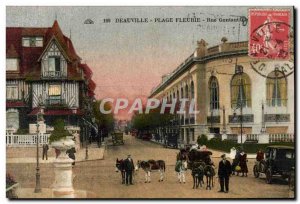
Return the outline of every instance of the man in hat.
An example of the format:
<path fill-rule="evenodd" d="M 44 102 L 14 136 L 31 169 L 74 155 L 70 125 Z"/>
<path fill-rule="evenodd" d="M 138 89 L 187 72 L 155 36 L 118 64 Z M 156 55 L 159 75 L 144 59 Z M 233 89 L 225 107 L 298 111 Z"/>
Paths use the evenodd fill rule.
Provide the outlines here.
<path fill-rule="evenodd" d="M 132 175 L 134 170 L 134 165 L 133 161 L 131 157 L 131 155 L 127 155 L 129 156 L 124 160 L 125 178 L 126 185 L 133 185 L 132 179 Z"/>
<path fill-rule="evenodd" d="M 220 157 L 223 159 L 219 162 L 218 175 L 220 184 L 220 188 L 221 188 L 219 192 L 223 192 L 228 193 L 229 189 L 229 178 L 231 174 L 231 166 L 230 162 L 226 159 L 226 155 L 224 154 Z M 224 189 L 224 185 L 225 187 L 225 192 Z"/>
<path fill-rule="evenodd" d="M 48 159 L 48 152 L 49 148 L 48 144 L 43 144 L 42 148 L 43 150 L 42 159 L 43 161 L 45 157 L 47 161 Z"/>

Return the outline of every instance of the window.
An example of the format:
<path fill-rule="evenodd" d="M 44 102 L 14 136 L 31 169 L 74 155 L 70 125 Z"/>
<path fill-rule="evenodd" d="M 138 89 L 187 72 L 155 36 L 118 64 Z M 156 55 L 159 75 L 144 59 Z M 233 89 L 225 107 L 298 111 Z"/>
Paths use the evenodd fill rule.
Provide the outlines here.
<path fill-rule="evenodd" d="M 192 80 L 191 85 L 191 97 L 193 100 L 194 96 L 194 82 Z"/>
<path fill-rule="evenodd" d="M 219 108 L 219 91 L 218 82 L 216 77 L 212 76 L 210 79 L 209 83 L 210 97 L 210 110 L 218 110 Z"/>
<path fill-rule="evenodd" d="M 231 105 L 233 108 L 240 107 L 242 104 L 242 107 L 251 107 L 251 82 L 249 76 L 245 73 L 238 73 L 233 76 L 231 82 Z"/>
<path fill-rule="evenodd" d="M 64 99 L 62 99 L 61 94 L 61 85 L 59 84 L 51 84 L 50 86 L 49 84 L 48 94 L 49 98 L 46 100 L 46 104 L 51 106 L 52 105 L 64 105 L 65 103 Z"/>
<path fill-rule="evenodd" d="M 22 39 L 22 43 L 23 47 L 43 47 L 43 37 L 23 37 Z"/>
<path fill-rule="evenodd" d="M 186 83 L 185 90 L 185 98 L 187 98 L 188 100 L 189 96 L 188 89 L 188 85 Z"/>
<path fill-rule="evenodd" d="M 6 98 L 9 100 L 17 100 L 18 98 L 18 86 L 16 85 L 10 85 L 6 87 Z"/>
<path fill-rule="evenodd" d="M 6 112 L 6 127 L 8 128 L 12 128 L 19 129 L 19 113 L 17 109 L 8 109 Z"/>
<path fill-rule="evenodd" d="M 181 98 L 185 97 L 183 95 L 183 88 L 181 88 Z"/>
<path fill-rule="evenodd" d="M 61 85 L 57 85 L 59 84 L 55 85 L 49 85 L 49 94 L 48 92 L 49 96 L 60 96 L 61 94 Z"/>
<path fill-rule="evenodd" d="M 287 83 L 286 79 L 284 75 L 281 71 L 275 70 L 268 75 L 266 84 L 267 86 L 267 102 L 268 106 L 274 106 L 272 107 L 279 106 L 286 106 L 287 104 Z"/>
<path fill-rule="evenodd" d="M 6 61 L 6 71 L 18 71 L 18 66 L 19 68 L 18 63 L 18 59 L 16 58 L 7 58 Z"/>
<path fill-rule="evenodd" d="M 49 57 L 48 59 L 49 67 L 49 71 L 52 72 L 59 72 L 60 70 L 60 57 Z"/>

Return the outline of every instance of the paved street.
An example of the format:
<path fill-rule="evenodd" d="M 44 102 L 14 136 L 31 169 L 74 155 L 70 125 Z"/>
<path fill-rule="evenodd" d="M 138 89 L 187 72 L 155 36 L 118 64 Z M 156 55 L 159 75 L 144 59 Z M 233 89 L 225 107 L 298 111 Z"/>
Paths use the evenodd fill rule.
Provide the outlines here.
<path fill-rule="evenodd" d="M 287 198 L 289 194 L 288 186 L 285 181 L 275 180 L 273 185 L 265 184 L 265 179 L 255 179 L 250 171 L 248 177 L 242 177 L 232 176 L 230 182 L 230 194 L 218 193 L 219 188 L 217 180 L 213 189 L 209 191 L 202 188 L 196 190 L 192 189 L 192 178 L 189 170 L 187 174 L 187 184 L 178 184 L 174 169 L 175 157 L 178 150 L 172 149 L 167 149 L 157 144 L 150 142 L 142 141 L 130 136 L 125 136 L 125 145 L 121 146 L 115 146 L 109 145 L 105 151 L 104 160 L 89 161 L 77 163 L 73 170 L 75 175 L 74 182 L 74 186 L 76 190 L 86 190 L 95 194 L 97 198 Z M 152 173 L 152 182 L 149 184 L 144 183 L 144 172 L 141 170 L 135 173 L 134 180 L 135 185 L 131 186 L 126 186 L 121 184 L 121 178 L 120 173 L 115 173 L 115 162 L 116 158 L 125 158 L 127 154 L 131 154 L 135 162 L 138 160 L 159 159 L 165 160 L 167 165 L 166 170 L 166 178 L 164 182 L 158 183 L 159 173 Z M 15 175 L 16 180 L 20 182 L 22 188 L 34 188 L 35 180 L 35 164 L 7 164 L 7 170 Z M 53 182 L 54 174 L 52 164 L 41 164 L 41 182 L 42 188 L 50 188 Z M 213 160 L 217 165 L 221 153 L 214 151 Z M 254 160 L 249 160 L 248 164 L 248 168 L 252 171 Z"/>

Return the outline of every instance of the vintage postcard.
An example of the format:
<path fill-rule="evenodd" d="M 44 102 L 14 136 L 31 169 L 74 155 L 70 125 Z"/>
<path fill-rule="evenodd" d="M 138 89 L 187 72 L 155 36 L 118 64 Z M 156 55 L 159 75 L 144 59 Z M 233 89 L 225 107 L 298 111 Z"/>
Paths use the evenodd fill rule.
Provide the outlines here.
<path fill-rule="evenodd" d="M 295 199 L 295 128 L 296 94 L 294 66 L 294 18 L 294 7 L 224 6 L 207 7 L 195 6 L 189 7 L 179 6 L 117 7 L 85 6 L 6 6 L 6 198 L 12 199 Z"/>

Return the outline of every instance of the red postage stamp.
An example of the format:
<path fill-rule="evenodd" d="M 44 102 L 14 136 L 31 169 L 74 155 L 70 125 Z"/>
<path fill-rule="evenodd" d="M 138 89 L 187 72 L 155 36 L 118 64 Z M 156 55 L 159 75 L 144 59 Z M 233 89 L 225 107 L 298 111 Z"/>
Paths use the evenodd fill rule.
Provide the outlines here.
<path fill-rule="evenodd" d="M 254 58 L 258 58 L 285 59 L 289 59 L 289 45 L 290 23 L 290 10 L 261 9 L 249 9 L 249 56 Z"/>

